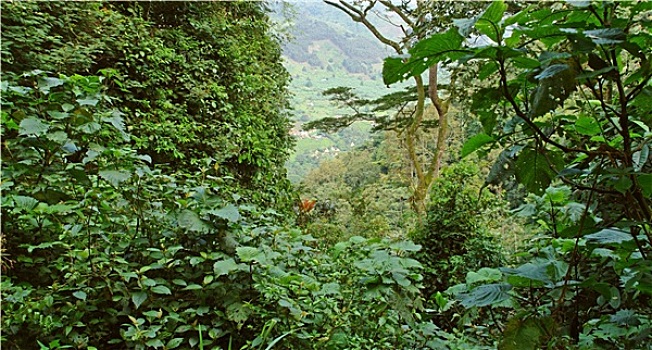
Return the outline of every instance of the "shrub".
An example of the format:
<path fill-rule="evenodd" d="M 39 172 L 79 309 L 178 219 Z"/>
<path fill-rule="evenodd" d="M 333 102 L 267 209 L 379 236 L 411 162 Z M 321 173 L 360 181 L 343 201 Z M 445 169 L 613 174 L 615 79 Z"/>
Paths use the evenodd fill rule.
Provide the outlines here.
<path fill-rule="evenodd" d="M 422 300 L 420 295 L 421 263 L 406 256 L 421 248 L 410 242 L 353 237 L 333 246 L 319 245 L 315 239 L 297 229 L 275 226 L 283 220 L 273 209 L 262 211 L 236 197 L 225 196 L 220 189 L 230 181 L 207 173 L 163 175 L 158 168 L 148 165 L 150 158 L 133 150 L 120 114 L 115 111 L 103 91 L 100 76 L 52 76 L 36 71 L 16 81 L 2 81 L 2 129 L 7 154 L 3 156 L 2 209 L 2 238 L 6 240 L 5 261 L 16 261 L 3 265 L 2 340 L 5 346 L 16 349 L 31 349 L 36 347 L 105 349 L 194 348 L 253 348 L 272 347 L 298 349 L 397 349 L 438 348 L 448 337 L 430 322 L 421 322 Z"/>
<path fill-rule="evenodd" d="M 477 167 L 469 163 L 459 163 L 444 169 L 440 178 L 435 181 L 430 192 L 430 199 L 427 208 L 427 221 L 419 228 L 410 234 L 415 243 L 422 245 L 423 249 L 417 254 L 417 258 L 424 266 L 424 285 L 427 296 L 464 281 L 467 271 L 478 269 L 485 266 L 494 266 L 504 259 L 492 228 L 498 227 L 502 204 L 496 196 L 486 191 L 480 192 L 481 182 Z"/>

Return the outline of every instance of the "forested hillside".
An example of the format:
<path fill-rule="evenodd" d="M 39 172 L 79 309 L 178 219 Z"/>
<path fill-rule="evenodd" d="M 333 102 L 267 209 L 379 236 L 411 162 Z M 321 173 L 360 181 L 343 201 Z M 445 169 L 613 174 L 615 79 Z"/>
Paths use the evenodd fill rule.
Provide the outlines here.
<path fill-rule="evenodd" d="M 303 124 L 328 116 L 344 114 L 346 110 L 339 107 L 322 94 L 325 90 L 339 86 L 356 86 L 367 98 L 378 97 L 393 90 L 381 84 L 382 61 L 389 53 L 362 25 L 353 23 L 343 14 L 331 7 L 319 2 L 303 2 L 301 3 L 288 3 L 276 7 L 273 16 L 290 38 L 282 43 L 284 63 L 291 76 L 290 89 L 292 93 L 291 100 L 291 118 L 294 123 L 293 135 L 297 138 L 297 144 L 286 165 L 290 180 L 297 183 L 311 170 L 317 167 L 320 162 L 360 145 L 368 139 L 371 126 L 367 123 L 358 123 L 336 133 L 304 132 Z M 400 32 L 400 28 L 392 28 L 392 32 Z"/>
<path fill-rule="evenodd" d="M 15 2 L 2 4 L 2 220 L 3 270 L 2 339 L 7 348 L 30 349 L 38 347 L 37 341 L 74 348 L 168 348 L 196 346 L 200 327 L 204 327 L 204 346 L 229 343 L 240 346 L 254 339 L 241 330 L 249 312 L 244 305 L 254 292 L 252 279 L 235 278 L 234 270 L 245 270 L 234 254 L 248 244 L 258 248 L 258 242 L 245 243 L 237 237 L 242 227 L 259 222 L 291 222 L 293 198 L 283 165 L 293 144 L 289 131 L 287 82 L 289 77 L 280 60 L 280 44 L 273 36 L 263 3 L 108 2 Z M 248 331 L 254 335 L 264 322 Z"/>
<path fill-rule="evenodd" d="M 652 340 L 652 66 L 652 3 L 644 1 L 478 2 L 363 0 L 326 0 L 293 9 L 297 16 L 281 17 L 274 4 L 263 2 L 2 2 L 1 79 L 2 152 L 0 258 L 1 325 L 0 345 L 10 349 L 503 349 L 651 349 Z M 287 41 L 288 18 L 292 17 L 307 43 Z M 306 153 L 323 150 L 301 166 L 294 142 Z M 309 74 L 310 81 L 291 80 L 299 71 Z M 296 177 L 290 180 L 285 169 L 293 163 Z"/>

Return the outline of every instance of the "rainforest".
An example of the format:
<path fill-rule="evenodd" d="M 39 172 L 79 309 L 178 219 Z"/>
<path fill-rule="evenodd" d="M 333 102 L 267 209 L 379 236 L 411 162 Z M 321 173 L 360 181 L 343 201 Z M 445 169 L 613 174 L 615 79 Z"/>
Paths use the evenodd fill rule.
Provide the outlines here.
<path fill-rule="evenodd" d="M 1 5 L 1 228 L 0 239 L 1 345 L 9 349 L 265 349 L 577 349 L 652 349 L 652 324 L 652 1 L 569 1 L 325 0 L 306 2 L 242 1 L 83 1 L 3 1 Z"/>

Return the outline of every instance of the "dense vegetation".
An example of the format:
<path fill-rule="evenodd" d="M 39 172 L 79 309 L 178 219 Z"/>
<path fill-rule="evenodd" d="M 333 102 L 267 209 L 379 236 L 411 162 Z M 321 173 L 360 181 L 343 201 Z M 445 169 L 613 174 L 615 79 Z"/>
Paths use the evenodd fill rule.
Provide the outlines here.
<path fill-rule="evenodd" d="M 3 81 L 18 80 L 22 74 L 40 70 L 51 76 L 81 74 L 99 75 L 106 78 L 107 94 L 118 111 L 124 115 L 134 148 L 171 172 L 181 169 L 191 172 L 214 170 L 216 176 L 233 176 L 241 189 L 249 189 L 247 196 L 260 203 L 272 200 L 285 201 L 283 188 L 286 181 L 282 167 L 292 144 L 286 112 L 288 75 L 280 61 L 280 47 L 269 31 L 270 23 L 258 5 L 236 5 L 201 3 L 125 3 L 115 4 L 95 3 L 20 3 L 7 5 L 3 12 Z"/>
<path fill-rule="evenodd" d="M 588 2 L 511 4 L 495 1 L 476 15 L 450 23 L 432 20 L 433 7 L 423 0 L 414 9 L 406 1 L 394 9 L 420 19 L 400 48 L 409 54 L 385 59 L 382 78 L 387 85 L 418 76 L 436 64 L 449 65 L 465 89 L 446 111 L 451 118 L 441 173 L 430 182 L 422 211 L 413 210 L 415 166 L 405 154 L 431 155 L 439 146 L 428 140 L 442 128 L 436 122 L 413 135 L 415 144 L 409 150 L 400 134 L 386 129 L 360 148 L 332 159 L 306 177 L 300 190 L 318 200 L 299 200 L 283 171 L 293 143 L 288 133 L 288 72 L 282 67 L 280 43 L 263 2 L 11 2 L 2 4 L 2 290 L 2 344 L 12 349 L 205 349 L 645 349 L 652 341 L 652 228 L 651 101 L 650 34 L 652 6 L 646 2 Z M 410 124 L 413 90 L 388 97 L 401 100 L 383 109 L 382 118 L 394 111 Z M 441 115 L 436 99 L 422 111 Z M 394 5 L 382 0 L 362 3 L 370 11 L 375 4 Z"/>
<path fill-rule="evenodd" d="M 411 234 L 424 245 L 419 258 L 425 266 L 425 280 L 441 291 L 431 296 L 441 313 L 433 319 L 444 328 L 461 312 L 460 324 L 480 326 L 479 337 L 498 336 L 495 345 L 502 349 L 567 348 L 648 348 L 650 341 L 650 198 L 652 194 L 649 154 L 650 133 L 649 100 L 650 79 L 649 50 L 649 3 L 600 3 L 578 2 L 544 4 L 512 9 L 498 1 L 475 17 L 456 20 L 453 28 L 425 37 L 408 47 L 409 57 L 387 58 L 384 67 L 384 83 L 391 84 L 423 73 L 437 63 L 470 70 L 471 74 L 461 72 L 460 78 L 472 84 L 467 105 L 457 107 L 477 117 L 476 135 L 466 141 L 460 152 L 464 158 L 475 152 L 497 158 L 482 188 L 490 186 L 493 191 L 510 188 L 505 197 L 513 198 L 512 207 L 522 201 L 513 196 L 523 190 L 531 193 L 515 212 L 530 222 L 526 227 L 535 234 L 529 247 L 513 255 L 511 263 L 499 268 L 481 268 L 461 280 L 457 266 L 483 265 L 483 258 L 490 258 L 491 243 L 473 244 L 483 233 L 458 234 L 488 227 L 464 212 L 465 194 L 470 182 L 433 183 L 427 224 Z M 489 220 L 477 199 L 472 211 Z M 448 297 L 440 290 L 455 281 L 464 282 L 447 290 Z M 479 34 L 484 40 L 464 40 Z M 341 1 L 343 9 L 354 6 Z M 346 120 L 337 119 L 331 122 L 346 124 Z M 515 180 L 523 189 L 513 187 Z"/>

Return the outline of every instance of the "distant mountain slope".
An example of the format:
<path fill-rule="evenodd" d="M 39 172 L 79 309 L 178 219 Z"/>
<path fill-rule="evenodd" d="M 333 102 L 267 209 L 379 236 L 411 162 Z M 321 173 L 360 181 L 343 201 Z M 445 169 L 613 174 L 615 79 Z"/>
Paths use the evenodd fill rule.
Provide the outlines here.
<path fill-rule="evenodd" d="M 315 68 L 326 68 L 330 64 L 341 64 L 343 69 L 348 73 L 372 75 L 378 75 L 371 67 L 379 64 L 392 53 L 372 35 L 362 24 L 354 22 L 344 13 L 322 2 L 297 2 L 290 5 L 294 13 L 290 30 L 292 39 L 284 44 L 284 54 L 286 58 L 298 63 L 306 63 Z M 328 41 L 339 51 L 338 62 L 325 62 L 319 50 L 315 50 L 314 44 L 321 41 Z M 382 23 L 383 31 L 392 30 L 387 24 Z M 399 28 L 393 28 L 394 32 L 398 35 Z"/>
<path fill-rule="evenodd" d="M 326 134 L 315 132 L 306 133 L 301 131 L 302 123 L 329 116 L 337 116 L 351 111 L 341 110 L 322 95 L 322 91 L 339 86 L 355 87 L 357 93 L 367 98 L 373 98 L 391 92 L 382 82 L 381 72 L 383 59 L 393 53 L 377 40 L 362 24 L 354 22 L 344 13 L 320 1 L 318 2 L 294 2 L 275 5 L 273 19 L 289 32 L 291 39 L 283 43 L 285 65 L 292 77 L 290 88 L 292 95 L 292 112 L 295 125 L 292 134 L 298 139 L 295 151 L 286 164 L 288 175 L 293 182 L 299 182 L 307 172 L 318 166 L 322 160 L 331 158 L 340 152 L 347 151 L 362 144 L 369 137 L 370 123 L 357 123 L 346 129 L 336 133 Z"/>
<path fill-rule="evenodd" d="M 319 19 L 299 20 L 293 29 L 294 39 L 284 45 L 284 55 L 288 58 L 299 63 L 307 63 L 315 67 L 325 68 L 326 63 L 321 60 L 319 55 L 319 51 L 312 49 L 312 44 L 319 41 L 328 41 L 341 52 L 343 68 L 350 73 L 361 73 L 368 74 L 372 73 L 370 69 L 371 65 L 381 63 L 383 59 L 387 54 L 383 48 L 375 41 L 367 37 L 350 32 L 339 33 L 332 25 Z"/>

